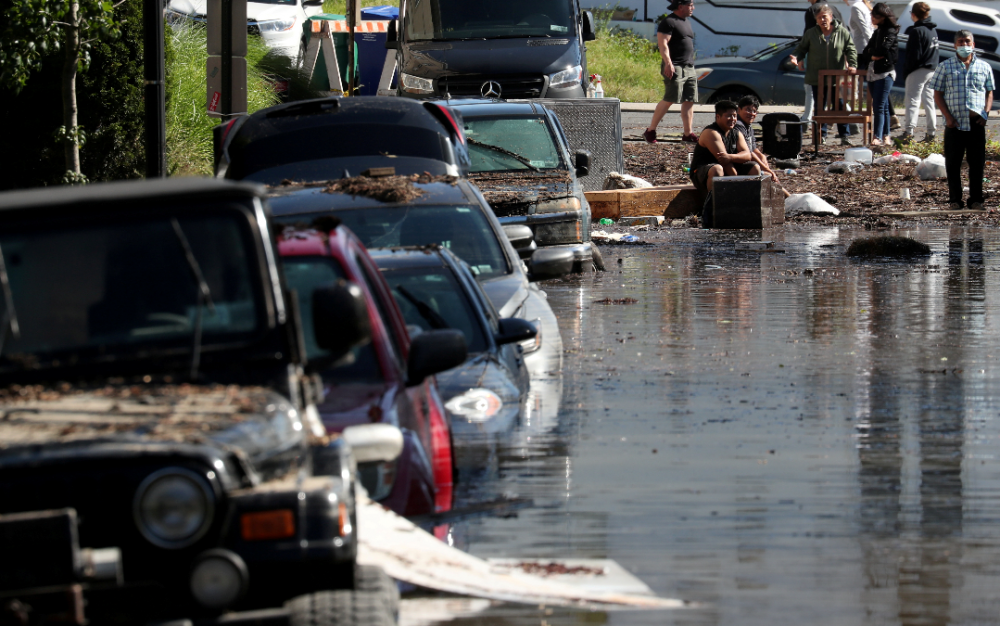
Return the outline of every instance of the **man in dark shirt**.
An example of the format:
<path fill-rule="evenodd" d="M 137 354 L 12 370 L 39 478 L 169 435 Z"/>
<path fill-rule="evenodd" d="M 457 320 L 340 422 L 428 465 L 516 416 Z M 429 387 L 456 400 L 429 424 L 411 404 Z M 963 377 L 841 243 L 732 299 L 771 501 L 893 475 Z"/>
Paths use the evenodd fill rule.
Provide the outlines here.
<path fill-rule="evenodd" d="M 754 159 L 744 136 L 736 127 L 739 118 L 737 103 L 723 100 L 715 105 L 715 122 L 703 130 L 695 147 L 690 168 L 690 178 L 697 189 L 703 194 L 712 192 L 714 178 L 721 176 L 756 175 L 760 173 L 760 168 Z M 708 199 L 706 195 L 701 225 L 706 228 L 711 227 Z"/>
<path fill-rule="evenodd" d="M 681 102 L 681 118 L 683 129 L 682 140 L 693 143 L 698 142 L 698 137 L 693 134 L 693 104 L 698 98 L 697 81 L 693 64 L 694 58 L 694 34 L 688 18 L 694 13 L 693 0 L 673 0 L 668 9 L 673 12 L 660 22 L 657 31 L 657 42 L 661 57 L 661 73 L 664 79 L 665 89 L 663 98 L 655 108 L 650 125 L 644 133 L 645 140 L 650 143 L 656 143 L 656 128 L 673 103 Z"/>

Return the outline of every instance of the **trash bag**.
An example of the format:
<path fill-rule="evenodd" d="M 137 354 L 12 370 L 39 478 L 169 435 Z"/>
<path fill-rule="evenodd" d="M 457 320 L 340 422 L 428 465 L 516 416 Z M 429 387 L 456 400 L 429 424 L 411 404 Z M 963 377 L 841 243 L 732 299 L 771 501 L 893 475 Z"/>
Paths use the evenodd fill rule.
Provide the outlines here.
<path fill-rule="evenodd" d="M 823 215 L 831 215 L 835 216 L 840 214 L 839 210 L 834 207 L 813 193 L 805 193 L 803 194 L 793 194 L 785 199 L 785 213 L 786 217 L 802 214 Z"/>
<path fill-rule="evenodd" d="M 922 180 L 926 180 L 946 178 L 945 160 L 942 154 L 931 154 L 914 168 L 914 173 Z"/>
<path fill-rule="evenodd" d="M 873 161 L 874 164 L 882 165 L 896 162 L 905 163 L 915 163 L 919 164 L 921 162 L 920 158 L 913 155 L 903 154 L 897 151 L 878 158 Z"/>
<path fill-rule="evenodd" d="M 826 173 L 852 173 L 860 170 L 865 166 L 861 163 L 856 161 L 837 161 L 830 164 L 825 170 Z"/>
<path fill-rule="evenodd" d="M 610 172 L 604 181 L 603 190 L 652 188 L 654 186 L 650 183 L 640 178 L 626 174 L 622 174 L 617 172 Z"/>

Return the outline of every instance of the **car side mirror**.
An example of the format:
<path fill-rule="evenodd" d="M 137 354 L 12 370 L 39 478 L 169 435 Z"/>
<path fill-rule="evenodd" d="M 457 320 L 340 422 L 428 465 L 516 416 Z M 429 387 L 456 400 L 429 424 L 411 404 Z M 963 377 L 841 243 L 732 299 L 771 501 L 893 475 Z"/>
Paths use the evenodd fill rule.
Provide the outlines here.
<path fill-rule="evenodd" d="M 503 345 L 525 341 L 532 339 L 538 334 L 537 328 L 532 323 L 520 318 L 505 318 L 499 320 L 499 331 L 495 336 L 496 345 Z"/>
<path fill-rule="evenodd" d="M 340 280 L 333 285 L 314 290 L 312 300 L 313 328 L 317 345 L 330 353 L 329 358 L 333 361 L 339 360 L 355 347 L 366 344 L 371 339 L 372 331 L 367 305 L 362 291 L 359 286 L 344 280 Z"/>
<path fill-rule="evenodd" d="M 581 177 L 589 175 L 589 171 L 591 163 L 591 155 L 589 151 L 581 150 L 574 153 L 574 161 L 577 177 Z"/>
<path fill-rule="evenodd" d="M 534 251 L 537 250 L 537 245 L 534 240 L 534 234 L 530 227 L 522 224 L 510 224 L 508 225 L 503 225 L 503 229 L 512 246 L 522 260 L 529 258 Z"/>
<path fill-rule="evenodd" d="M 781 64 L 781 69 L 784 71 L 796 71 L 798 68 L 796 64 L 791 61 L 791 57 L 789 56 L 784 59 Z"/>
<path fill-rule="evenodd" d="M 323 4 L 323 0 L 302 0 L 302 5 L 305 6 L 322 6 Z"/>
<path fill-rule="evenodd" d="M 591 11 L 582 11 L 582 36 L 584 41 L 592 41 L 596 39 L 596 32 L 593 14 Z"/>
<path fill-rule="evenodd" d="M 421 383 L 428 376 L 451 369 L 465 362 L 467 355 L 467 346 L 464 335 L 461 331 L 452 329 L 443 329 L 422 332 L 411 340 L 407 371 L 407 386 L 413 386 Z"/>
<path fill-rule="evenodd" d="M 398 25 L 397 27 L 398 20 L 391 20 L 388 25 L 387 30 L 387 34 L 385 46 L 386 49 L 399 49 L 398 30 Z"/>
<path fill-rule="evenodd" d="M 404 444 L 403 434 L 397 426 L 384 423 L 372 423 L 346 427 L 342 432 L 342 437 L 349 445 L 357 463 L 388 462 L 395 460 L 402 452 Z"/>
<path fill-rule="evenodd" d="M 533 253 L 530 260 L 528 278 L 530 282 L 535 282 L 560 277 L 572 272 L 575 262 L 573 251 L 555 248 L 548 249 L 540 249 Z"/>

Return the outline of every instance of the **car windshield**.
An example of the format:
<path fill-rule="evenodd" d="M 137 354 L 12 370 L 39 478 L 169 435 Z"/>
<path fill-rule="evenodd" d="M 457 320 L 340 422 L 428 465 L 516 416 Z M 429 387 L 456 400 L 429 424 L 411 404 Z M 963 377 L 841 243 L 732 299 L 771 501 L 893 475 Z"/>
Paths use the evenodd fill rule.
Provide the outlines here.
<path fill-rule="evenodd" d="M 469 264 L 477 278 L 484 279 L 508 274 L 514 271 L 508 264 L 500 241 L 480 208 L 459 206 L 395 206 L 336 210 L 335 215 L 359 237 L 367 248 L 439 244 L 447 248 Z M 325 218 L 329 212 L 313 214 L 286 215 L 277 218 L 280 222 L 308 227 L 314 219 Z"/>
<path fill-rule="evenodd" d="M 788 50 L 798 43 L 798 39 L 781 44 L 771 44 L 762 50 L 749 57 L 750 60 L 755 61 L 763 61 L 771 58 L 779 54 Z"/>
<path fill-rule="evenodd" d="M 380 156 L 390 159 L 396 157 L 416 157 L 448 162 L 451 158 L 443 151 L 441 136 L 433 130 L 411 126 L 402 127 L 398 124 L 354 123 L 322 124 L 307 116 L 295 119 L 281 118 L 281 123 L 269 121 L 240 132 L 229 149 L 231 162 L 226 177 L 237 179 L 253 178 L 253 173 L 288 164 L 349 157 Z"/>
<path fill-rule="evenodd" d="M 465 134 L 468 139 L 471 173 L 481 172 L 536 169 L 550 169 L 563 167 L 562 160 L 551 130 L 543 116 L 509 118 L 478 118 L 465 121 Z"/>
<path fill-rule="evenodd" d="M 464 334 L 469 353 L 481 352 L 487 349 L 485 335 L 470 302 L 453 273 L 446 267 L 381 270 L 388 283 L 408 325 L 414 325 L 426 331 L 447 328 L 460 330 Z"/>
<path fill-rule="evenodd" d="M 543 37 L 575 37 L 573 2 L 568 0 L 413 0 L 407 5 L 406 18 L 406 36 L 410 41 L 433 40 L 515 38 L 536 36 Z"/>
<path fill-rule="evenodd" d="M 283 270 L 288 288 L 295 290 L 298 302 L 307 356 L 310 360 L 320 359 L 328 355 L 327 351 L 319 347 L 316 341 L 312 311 L 312 295 L 316 289 L 334 284 L 337 280 L 348 278 L 338 261 L 330 257 L 310 256 L 287 256 L 282 259 Z M 350 353 L 324 372 L 325 377 L 328 373 L 332 381 L 351 380 L 378 381 L 384 379 L 373 343 L 369 342 L 363 345 L 353 348 Z"/>
<path fill-rule="evenodd" d="M 20 338 L 8 333 L 0 361 L 26 363 L 85 361 L 89 358 L 105 360 L 117 354 L 184 348 L 191 351 L 200 315 L 201 341 L 204 348 L 253 332 L 263 325 L 261 299 L 251 269 L 256 265 L 248 223 L 242 213 L 178 218 L 139 219 L 124 223 L 83 224 L 63 229 L 28 227 L 23 229 L 9 228 L 0 236 L 0 243 L 16 317 L 20 327 Z"/>
<path fill-rule="evenodd" d="M 248 0 L 252 3 L 257 4 L 284 5 L 297 6 L 297 0 Z"/>

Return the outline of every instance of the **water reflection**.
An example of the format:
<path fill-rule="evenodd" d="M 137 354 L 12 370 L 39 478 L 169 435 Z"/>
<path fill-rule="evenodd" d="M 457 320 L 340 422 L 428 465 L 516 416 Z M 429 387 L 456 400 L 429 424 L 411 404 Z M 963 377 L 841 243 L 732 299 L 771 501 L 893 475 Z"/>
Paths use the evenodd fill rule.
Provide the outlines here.
<path fill-rule="evenodd" d="M 1000 606 L 994 588 L 1000 553 L 996 523 L 1000 516 L 996 385 L 1000 332 L 990 316 L 1000 302 L 997 278 L 1000 231 L 963 227 L 900 231 L 930 244 L 935 254 L 919 263 L 848 261 L 842 251 L 860 231 L 789 228 L 762 236 L 777 241 L 783 253 L 738 252 L 733 244 L 748 235 L 680 231 L 653 246 L 605 249 L 609 272 L 547 285 L 566 348 L 561 411 L 538 421 L 532 415 L 498 448 L 495 470 L 461 492 L 470 500 L 501 495 L 531 498 L 533 506 L 507 518 L 477 518 L 454 525 L 455 544 L 480 556 L 614 558 L 660 593 L 710 603 L 705 609 L 672 613 L 540 614 L 537 608 L 493 607 L 474 619 L 510 624 L 573 622 L 712 624 L 953 624 L 995 622 Z M 638 299 L 631 305 L 596 304 L 606 297 Z"/>

